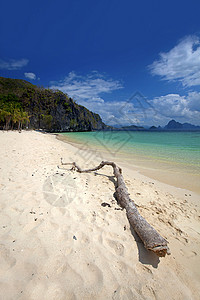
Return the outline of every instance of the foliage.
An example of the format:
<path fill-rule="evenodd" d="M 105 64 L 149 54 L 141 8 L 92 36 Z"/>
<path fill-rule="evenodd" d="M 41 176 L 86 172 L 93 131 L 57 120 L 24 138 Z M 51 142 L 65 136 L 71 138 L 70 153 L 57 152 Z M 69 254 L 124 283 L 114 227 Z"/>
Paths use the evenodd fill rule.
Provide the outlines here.
<path fill-rule="evenodd" d="M 44 120 L 45 125 L 49 131 L 50 127 L 51 129 L 51 125 L 53 118 L 51 115 L 42 115 L 43 120 Z"/>
<path fill-rule="evenodd" d="M 6 95 L 0 95 L 0 124 L 6 129 L 12 129 L 16 127 L 19 129 L 22 129 L 23 125 L 27 124 L 28 121 L 29 123 L 29 117 L 27 112 L 23 110 L 22 106 L 17 96 L 13 94 L 10 94 Z"/>
<path fill-rule="evenodd" d="M 58 90 L 45 89 L 45 88 L 34 85 L 24 80 L 4 78 L 0 76 L 0 128 L 13 129 L 26 127 L 39 129 L 40 128 L 50 131 L 60 131 L 77 130 L 75 131 L 84 130 L 85 131 L 105 128 L 105 124 L 101 120 L 100 116 L 93 113 L 84 107 L 77 104 L 72 98 Z"/>

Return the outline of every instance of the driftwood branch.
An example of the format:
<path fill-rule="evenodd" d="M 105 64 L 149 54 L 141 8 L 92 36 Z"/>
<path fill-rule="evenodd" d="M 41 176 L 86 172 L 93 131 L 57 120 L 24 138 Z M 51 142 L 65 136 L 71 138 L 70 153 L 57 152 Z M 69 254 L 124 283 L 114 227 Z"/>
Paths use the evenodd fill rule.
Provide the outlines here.
<path fill-rule="evenodd" d="M 113 167 L 113 171 L 115 178 L 116 176 L 117 182 L 115 196 L 117 200 L 121 207 L 126 209 L 127 217 L 131 225 L 135 231 L 139 236 L 144 244 L 145 248 L 152 251 L 158 255 L 158 256 L 163 257 L 167 254 L 171 254 L 167 245 L 168 242 L 141 216 L 134 202 L 130 197 L 122 175 L 122 169 L 113 162 L 106 161 L 102 161 L 97 167 L 90 169 L 82 170 L 75 162 L 71 163 L 63 163 L 61 158 L 61 165 L 72 165 L 71 170 L 75 170 L 80 173 L 86 173 L 99 170 L 106 165 L 109 165 Z"/>

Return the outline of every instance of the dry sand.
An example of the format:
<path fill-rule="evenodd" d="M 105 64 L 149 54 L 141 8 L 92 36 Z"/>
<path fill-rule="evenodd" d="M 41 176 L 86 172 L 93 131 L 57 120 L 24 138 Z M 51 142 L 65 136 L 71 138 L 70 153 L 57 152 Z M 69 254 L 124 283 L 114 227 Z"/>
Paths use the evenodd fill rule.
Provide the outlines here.
<path fill-rule="evenodd" d="M 76 161 L 82 166 L 99 163 L 92 156 L 82 157 L 76 148 L 59 140 L 53 135 L 34 132 L 0 132 L 0 172 L 0 206 L 1 211 L 0 222 L 0 299 L 28 299 L 47 300 L 56 299 L 60 300 L 69 299 L 195 299 L 200 299 L 200 202 L 197 195 L 191 191 L 175 188 L 141 175 L 137 172 L 123 168 L 124 177 L 130 193 L 142 215 L 169 241 L 171 255 L 164 258 L 159 258 L 145 249 L 136 234 L 131 230 L 124 211 L 117 204 L 113 196 L 114 188 L 111 168 L 106 167 L 94 174 L 81 174 L 70 171 L 67 167 L 59 169 L 61 156 L 65 162 Z M 110 203 L 110 207 L 101 206 L 102 202 Z"/>

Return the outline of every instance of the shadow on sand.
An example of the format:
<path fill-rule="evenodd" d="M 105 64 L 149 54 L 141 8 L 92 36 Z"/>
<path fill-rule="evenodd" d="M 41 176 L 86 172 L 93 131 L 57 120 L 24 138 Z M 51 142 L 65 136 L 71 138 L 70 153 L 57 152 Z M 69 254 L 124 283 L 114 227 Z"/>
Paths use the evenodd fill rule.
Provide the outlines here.
<path fill-rule="evenodd" d="M 139 260 L 142 264 L 145 264 L 152 265 L 153 268 L 157 268 L 160 261 L 159 257 L 154 253 L 153 252 L 148 250 L 144 247 L 143 243 L 140 238 L 137 234 L 132 227 L 131 225 L 130 227 L 131 233 L 135 240 L 138 248 L 138 252 Z"/>
<path fill-rule="evenodd" d="M 154 253 L 153 252 L 148 250 L 144 247 L 143 243 L 140 238 L 134 230 L 130 224 L 130 227 L 131 233 L 135 240 L 138 248 L 138 252 L 139 260 L 142 264 L 147 264 L 152 265 L 153 268 L 157 268 L 160 261 L 159 257 Z M 107 177 L 114 185 L 116 189 L 116 180 L 114 176 L 109 176 L 101 173 L 95 172 L 95 175 L 98 176 L 102 176 Z M 113 195 L 115 199 L 115 192 Z"/>
<path fill-rule="evenodd" d="M 158 268 L 158 264 L 160 263 L 160 259 L 159 258 L 156 254 L 151 251 L 147 250 L 144 246 L 143 243 L 140 238 L 134 230 L 130 224 L 130 228 L 132 235 L 134 238 L 136 242 L 138 248 L 138 252 L 139 260 L 142 264 L 147 264 L 152 265 L 153 268 Z M 95 176 L 102 176 L 107 177 L 114 185 L 116 189 L 116 180 L 114 176 L 109 176 L 98 172 L 94 172 Z M 116 200 L 115 196 L 115 193 L 114 192 L 113 196 Z"/>

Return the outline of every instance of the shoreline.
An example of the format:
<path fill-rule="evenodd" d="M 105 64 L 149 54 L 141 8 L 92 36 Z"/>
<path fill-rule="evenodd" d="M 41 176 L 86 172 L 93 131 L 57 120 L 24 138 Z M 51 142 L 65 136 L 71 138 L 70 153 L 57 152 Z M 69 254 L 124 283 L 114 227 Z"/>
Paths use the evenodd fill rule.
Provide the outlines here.
<path fill-rule="evenodd" d="M 100 149 L 94 146 L 87 148 L 84 143 L 70 139 L 68 137 L 61 134 L 57 134 L 56 137 L 57 139 L 67 143 L 80 150 L 79 153 L 88 151 L 89 152 L 93 152 L 96 157 L 103 160 L 113 160 L 118 163 L 131 170 L 137 171 L 141 174 L 153 180 L 156 180 L 162 183 L 178 188 L 192 192 L 200 196 L 200 174 L 195 174 L 187 173 L 187 170 L 178 168 L 176 170 L 176 165 L 172 165 L 173 170 L 169 170 L 169 166 L 167 164 L 168 170 L 163 162 L 154 161 L 150 161 L 146 159 L 141 160 L 141 157 L 139 157 L 139 161 L 135 158 L 128 158 L 125 154 L 117 153 L 113 159 L 112 155 L 109 152 L 105 150 L 105 148 Z M 129 160 L 132 162 L 130 166 Z"/>
<path fill-rule="evenodd" d="M 198 300 L 200 292 L 199 282 L 200 278 L 200 201 L 195 193 L 173 187 L 151 179 L 141 174 L 136 170 L 129 169 L 122 165 L 124 179 L 131 197 L 136 204 L 140 213 L 162 236 L 168 240 L 171 255 L 161 258 L 146 250 L 138 237 L 130 227 L 124 210 L 119 207 L 113 195 L 114 191 L 114 185 L 112 171 L 109 166 L 93 173 L 79 173 L 70 171 L 70 167 L 60 165 L 60 157 L 65 162 L 76 161 L 81 167 L 94 166 L 100 161 L 91 155 L 86 158 L 81 156 L 78 149 L 68 143 L 64 143 L 56 138 L 56 134 L 43 134 L 34 131 L 20 132 L 0 132 L 0 165 L 1 169 L 0 178 L 0 206 L 1 210 L 0 227 L 0 261 L 1 265 L 0 276 L 0 298 L 5 299 L 36 300 L 63 299 L 81 299 L 85 300 L 120 299 L 187 299 Z M 103 207 L 103 203 L 110 204 Z"/>

